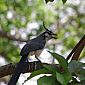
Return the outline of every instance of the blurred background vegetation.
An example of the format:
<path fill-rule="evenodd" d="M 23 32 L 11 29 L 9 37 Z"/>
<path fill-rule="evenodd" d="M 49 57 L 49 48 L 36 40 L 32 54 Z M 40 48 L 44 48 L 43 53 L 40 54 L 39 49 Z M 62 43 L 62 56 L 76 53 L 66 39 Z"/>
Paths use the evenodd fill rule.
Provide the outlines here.
<path fill-rule="evenodd" d="M 53 40 L 48 43 L 47 47 L 50 50 L 57 52 L 65 56 L 66 57 L 72 49 L 83 36 L 85 33 L 85 1 L 83 0 L 67 0 L 67 1 L 63 6 L 62 0 L 54 0 L 54 2 L 49 2 L 46 4 L 44 0 L 0 0 L 0 66 L 2 65 L 1 60 L 2 62 L 2 57 L 5 61 L 5 63 L 3 64 L 10 63 L 18 62 L 20 58 L 19 56 L 20 50 L 25 42 L 27 40 L 37 36 L 39 34 L 44 31 L 42 24 L 43 20 L 46 26 L 46 27 L 52 30 L 59 35 L 57 40 Z M 80 59 L 82 59 L 84 56 L 85 58 L 85 49 L 84 49 L 81 55 Z"/>

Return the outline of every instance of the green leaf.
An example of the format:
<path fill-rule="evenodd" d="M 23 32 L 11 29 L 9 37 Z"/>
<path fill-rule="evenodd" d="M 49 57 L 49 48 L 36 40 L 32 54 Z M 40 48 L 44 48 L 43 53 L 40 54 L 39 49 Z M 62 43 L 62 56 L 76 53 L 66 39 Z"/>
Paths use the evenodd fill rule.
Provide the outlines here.
<path fill-rule="evenodd" d="M 73 85 L 82 85 L 80 83 L 76 83 L 74 84 L 70 84 Z"/>
<path fill-rule="evenodd" d="M 61 84 L 65 85 L 69 84 L 68 83 L 72 78 L 72 77 L 69 71 L 68 71 L 64 73 L 62 73 L 56 72 L 56 78 Z"/>
<path fill-rule="evenodd" d="M 29 77 L 25 80 L 23 84 L 30 79 L 38 75 L 43 74 L 49 74 L 49 70 L 45 69 L 47 68 L 41 68 L 43 69 L 37 70 L 32 72 Z"/>
<path fill-rule="evenodd" d="M 85 63 L 80 62 L 78 62 L 82 64 L 80 65 L 83 67 L 85 67 Z"/>
<path fill-rule="evenodd" d="M 81 85 L 85 85 L 85 80 L 83 80 L 82 82 L 81 80 Z"/>
<path fill-rule="evenodd" d="M 48 65 L 42 65 L 51 72 L 54 73 L 57 71 L 59 71 L 58 68 Z"/>
<path fill-rule="evenodd" d="M 81 81 L 85 80 L 85 75 L 77 74 L 78 77 L 80 81 Z"/>
<path fill-rule="evenodd" d="M 81 63 L 77 61 L 73 60 L 68 64 L 69 71 L 72 73 L 75 73 L 79 71 L 81 67 Z"/>
<path fill-rule="evenodd" d="M 72 75 L 67 69 L 67 71 L 63 73 L 64 78 L 67 84 L 72 78 Z"/>
<path fill-rule="evenodd" d="M 48 51 L 53 57 L 57 59 L 60 65 L 60 66 L 64 68 L 64 70 L 67 70 L 68 63 L 63 56 L 59 55 L 60 54 L 50 52 Z"/>
<path fill-rule="evenodd" d="M 62 0 L 63 4 L 65 4 L 67 0 Z"/>
<path fill-rule="evenodd" d="M 63 75 L 57 72 L 56 73 L 56 78 L 61 84 L 66 85 L 68 84 L 66 82 Z"/>
<path fill-rule="evenodd" d="M 56 82 L 56 79 L 55 78 L 51 76 L 46 76 L 46 75 L 42 77 L 40 77 L 37 81 L 38 85 L 57 85 L 59 84 L 56 84 L 55 80 Z"/>
<path fill-rule="evenodd" d="M 81 69 L 77 72 L 80 74 L 81 74 L 85 75 L 85 69 Z"/>
<path fill-rule="evenodd" d="M 72 60 L 68 65 L 69 70 L 70 72 L 75 74 L 79 79 L 80 81 L 85 80 L 85 69 L 82 68 L 85 67 L 85 64 L 74 60 Z"/>

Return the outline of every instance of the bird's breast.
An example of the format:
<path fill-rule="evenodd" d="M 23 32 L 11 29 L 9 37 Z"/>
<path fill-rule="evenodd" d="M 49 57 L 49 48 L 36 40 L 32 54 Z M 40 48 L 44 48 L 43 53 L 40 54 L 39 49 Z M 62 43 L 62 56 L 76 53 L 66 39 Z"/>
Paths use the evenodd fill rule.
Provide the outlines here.
<path fill-rule="evenodd" d="M 35 55 L 35 51 L 31 52 L 29 54 L 30 56 Z"/>
<path fill-rule="evenodd" d="M 43 49 L 41 50 L 37 50 L 35 53 L 36 57 L 39 57 Z"/>
<path fill-rule="evenodd" d="M 42 51 L 43 50 L 38 50 L 36 51 L 30 52 L 29 54 L 30 56 L 35 55 L 37 57 L 39 57 Z"/>

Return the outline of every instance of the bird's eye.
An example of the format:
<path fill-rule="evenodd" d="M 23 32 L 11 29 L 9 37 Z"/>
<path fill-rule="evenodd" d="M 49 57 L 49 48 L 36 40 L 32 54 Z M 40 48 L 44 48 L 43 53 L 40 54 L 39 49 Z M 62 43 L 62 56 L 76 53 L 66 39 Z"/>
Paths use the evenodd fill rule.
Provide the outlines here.
<path fill-rule="evenodd" d="M 44 32 L 47 34 L 45 35 L 49 35 L 48 36 L 52 34 L 52 33 L 53 32 L 49 31 Z"/>
<path fill-rule="evenodd" d="M 52 33 L 51 31 L 48 32 L 50 36 Z"/>

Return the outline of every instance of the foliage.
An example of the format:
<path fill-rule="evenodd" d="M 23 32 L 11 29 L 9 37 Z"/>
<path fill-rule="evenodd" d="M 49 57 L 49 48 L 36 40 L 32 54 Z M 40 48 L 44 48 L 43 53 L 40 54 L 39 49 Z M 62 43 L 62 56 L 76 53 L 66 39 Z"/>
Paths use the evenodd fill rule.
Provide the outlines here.
<path fill-rule="evenodd" d="M 85 32 L 84 27 L 85 29 L 85 24 L 84 20 L 85 16 L 84 12 L 84 2 L 81 0 L 79 4 L 78 5 L 70 3 L 70 4 L 66 2 L 66 3 L 65 2 L 66 0 L 61 0 L 55 1 L 57 2 L 52 5 L 52 9 L 49 9 L 49 3 L 45 4 L 44 0 L 10 0 L 12 1 L 6 0 L 1 0 L 0 2 L 0 55 L 4 57 L 7 61 L 12 62 L 14 62 L 19 61 L 20 57 L 19 56 L 20 50 L 21 40 L 20 42 L 15 40 L 11 40 L 6 36 L 9 35 L 14 36 L 16 38 L 24 40 L 29 39 L 33 36 L 36 36 L 43 31 L 42 23 L 44 19 L 44 21 L 46 26 L 52 27 L 50 26 L 55 26 L 55 32 L 58 33 L 58 40 L 56 40 L 61 42 L 58 42 L 62 44 L 60 45 L 64 47 L 61 49 L 61 53 L 63 54 L 72 49 L 78 41 L 84 34 Z M 58 50 L 57 46 L 52 48 L 52 45 L 49 45 L 51 46 L 47 46 L 52 50 L 56 49 Z M 81 55 L 81 57 L 84 57 L 85 55 L 85 48 Z M 32 28 L 33 24 L 36 24 L 37 22 L 37 26 L 33 27 Z M 65 5 L 62 5 L 62 1 L 66 4 Z M 2 34 L 3 32 L 3 35 L 6 37 L 2 37 Z M 5 32 L 7 33 L 7 35 L 4 33 Z M 53 0 L 51 1 L 55 2 Z M 68 12 L 71 11 L 71 13 Z M 52 0 L 47 0 L 50 1 Z M 81 11 L 82 9 L 83 11 Z M 31 28 L 30 26 L 31 24 Z M 1 30 L 2 32 L 1 34 Z M 4 49 L 5 48 L 7 49 Z"/>
<path fill-rule="evenodd" d="M 83 0 L 74 0 L 70 2 L 68 1 L 70 0 L 45 0 L 46 2 L 45 4 L 44 0 L 0 0 L 0 56 L 1 56 L 7 60 L 5 61 L 12 62 L 18 62 L 20 59 L 19 55 L 21 47 L 21 45 L 24 43 L 20 41 L 16 41 L 16 39 L 26 40 L 30 39 L 35 36 L 36 36 L 43 31 L 42 22 L 44 21 L 46 26 L 52 28 L 53 31 L 53 28 L 51 27 L 55 27 L 54 31 L 58 34 L 58 39 L 55 41 L 59 43 L 54 43 L 52 40 L 53 45 L 46 46 L 51 50 L 55 50 L 53 51 L 59 50 L 59 47 L 57 46 L 61 46 L 60 53 L 64 55 L 65 54 L 71 50 L 81 38 L 85 33 L 85 1 Z M 58 58 L 61 67 L 64 67 L 68 74 L 64 74 L 70 76 L 69 71 L 67 71 L 67 69 L 68 69 L 73 73 L 80 79 L 81 78 L 82 80 L 80 81 L 84 82 L 84 76 L 79 74 L 82 74 L 84 74 L 84 70 L 82 69 L 81 68 L 78 75 L 78 73 L 76 73 L 77 67 L 76 68 L 77 63 L 80 65 L 80 62 L 78 62 L 73 61 L 68 64 L 67 63 L 65 60 L 66 59 L 63 59 L 61 55 L 56 54 L 55 53 L 56 57 L 61 56 L 59 59 Z M 47 77 L 46 78 L 47 80 L 51 80 L 53 78 L 54 80 L 50 81 L 52 83 L 53 81 L 55 85 L 56 83 L 60 85 L 60 82 L 62 85 L 62 83 L 66 84 L 67 83 L 69 79 L 63 79 L 65 77 L 63 73 L 63 76 L 62 73 L 58 71 L 59 70 L 48 66 L 44 66 L 44 69 L 47 69 L 39 72 L 42 73 L 45 71 L 46 73 L 51 70 L 53 71 L 51 72 L 54 73 L 55 73 L 56 76 L 54 76 L 54 74 L 51 75 L 53 76 L 48 77 L 44 76 L 43 78 Z M 84 49 L 80 57 L 81 58 L 85 57 L 85 49 Z M 73 83 L 77 82 L 77 80 L 73 77 L 72 76 Z M 13 38 L 17 38 L 12 40 L 7 37 L 7 35 Z M 33 73 L 32 76 L 40 75 L 36 73 Z M 40 78 L 40 80 L 38 81 L 39 85 L 41 81 L 42 83 L 42 78 Z M 55 78 L 56 77 L 57 82 L 54 82 Z M 57 76 L 61 76 L 59 77 L 57 79 Z M 62 81 L 60 81 L 60 80 L 62 77 Z M 47 2 L 51 1 L 50 2 L 50 3 Z M 55 58 L 54 54 L 53 55 Z M 72 70 L 69 69 L 74 69 Z M 4 34 L 4 38 L 3 36 Z M 69 68 L 67 68 L 68 66 Z M 51 69 L 55 69 L 53 70 Z M 64 62 L 61 62 L 62 61 Z"/>
<path fill-rule="evenodd" d="M 85 68 L 85 63 L 82 63 L 74 60 L 70 61 L 67 65 L 67 63 L 63 56 L 59 55 L 60 54 L 50 52 L 55 59 L 56 57 L 56 61 L 57 59 L 59 63 L 59 67 L 60 69 L 55 68 L 48 66 L 50 65 L 46 65 L 42 66 L 45 68 L 35 71 L 32 73 L 31 74 L 24 83 L 30 79 L 38 75 L 43 74 L 47 74 L 47 73 L 52 75 L 48 76 L 45 75 L 41 77 L 37 80 L 38 84 L 39 85 L 77 85 L 79 82 L 80 84 L 79 85 L 84 85 L 85 83 L 84 84 L 85 78 L 85 71 L 84 66 Z"/>

